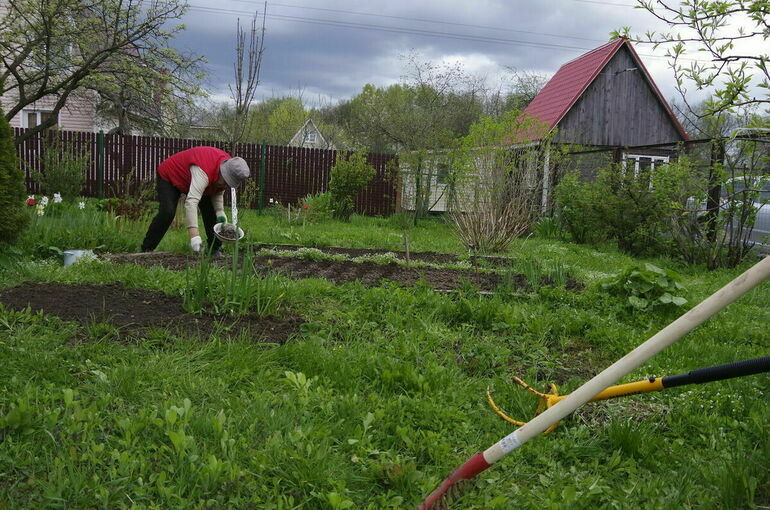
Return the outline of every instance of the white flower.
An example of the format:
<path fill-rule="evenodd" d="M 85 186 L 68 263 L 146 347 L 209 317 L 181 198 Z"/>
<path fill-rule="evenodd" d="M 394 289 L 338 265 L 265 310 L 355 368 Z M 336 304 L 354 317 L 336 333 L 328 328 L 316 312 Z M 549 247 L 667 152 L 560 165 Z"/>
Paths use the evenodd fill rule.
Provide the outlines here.
<path fill-rule="evenodd" d="M 81 210 L 85 208 L 85 202 L 82 201 L 78 203 L 79 210 L 80 208 Z"/>
<path fill-rule="evenodd" d="M 49 198 L 47 196 L 43 196 L 41 199 L 41 204 L 43 207 L 47 206 L 48 202 L 49 202 Z"/>
<path fill-rule="evenodd" d="M 36 207 L 36 214 L 39 216 L 43 216 L 45 213 L 45 208 L 42 204 L 38 204 Z"/>
<path fill-rule="evenodd" d="M 53 202 L 56 203 L 60 203 L 62 202 L 62 198 L 60 193 L 54 193 L 53 198 Z"/>
<path fill-rule="evenodd" d="M 270 198 L 269 201 L 270 204 L 273 204 L 274 203 L 274 199 L 272 198 Z"/>

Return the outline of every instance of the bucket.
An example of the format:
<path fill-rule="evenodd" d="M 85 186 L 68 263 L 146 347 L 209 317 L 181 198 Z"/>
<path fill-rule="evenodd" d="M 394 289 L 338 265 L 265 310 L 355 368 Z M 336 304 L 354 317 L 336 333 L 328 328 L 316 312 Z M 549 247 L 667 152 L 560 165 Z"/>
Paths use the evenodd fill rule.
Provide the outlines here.
<path fill-rule="evenodd" d="M 96 257 L 93 251 L 89 250 L 67 250 L 63 252 L 63 262 L 64 266 L 68 266 L 82 259 L 86 260 L 95 259 Z"/>

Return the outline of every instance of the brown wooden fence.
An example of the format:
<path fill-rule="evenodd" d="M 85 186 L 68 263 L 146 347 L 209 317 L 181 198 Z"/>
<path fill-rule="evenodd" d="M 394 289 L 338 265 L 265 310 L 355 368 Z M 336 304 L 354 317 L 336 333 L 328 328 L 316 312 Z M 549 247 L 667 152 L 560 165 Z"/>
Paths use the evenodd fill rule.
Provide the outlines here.
<path fill-rule="evenodd" d="M 306 195 L 327 191 L 331 169 L 339 155 L 339 151 L 253 144 L 239 144 L 236 154 L 246 160 L 252 172 L 251 179 L 259 183 L 261 178 L 264 186 L 261 191 L 264 205 L 268 205 L 270 200 L 295 205 Z M 209 145 L 225 149 L 223 142 L 140 136 L 103 134 L 103 191 L 105 196 L 118 196 L 135 190 L 138 185 L 154 181 L 156 169 L 160 162 L 176 152 L 196 146 Z M 16 146 L 21 166 L 25 169 L 25 183 L 30 194 L 38 193 L 39 189 L 32 176 L 35 171 L 43 171 L 40 156 L 43 149 L 52 143 L 51 137 L 59 137 L 66 144 L 80 151 L 91 153 L 91 163 L 84 171 L 86 175 L 83 196 L 95 197 L 99 195 L 98 177 L 99 135 L 91 132 L 53 131 L 39 134 Z M 395 212 L 397 197 L 392 168 L 396 166 L 396 156 L 370 153 L 367 160 L 376 170 L 376 176 L 356 198 L 356 211 L 362 214 L 386 216 Z M 24 128 L 14 128 L 15 137 L 24 132 Z M 250 204 L 255 209 L 259 203 L 256 195 Z"/>

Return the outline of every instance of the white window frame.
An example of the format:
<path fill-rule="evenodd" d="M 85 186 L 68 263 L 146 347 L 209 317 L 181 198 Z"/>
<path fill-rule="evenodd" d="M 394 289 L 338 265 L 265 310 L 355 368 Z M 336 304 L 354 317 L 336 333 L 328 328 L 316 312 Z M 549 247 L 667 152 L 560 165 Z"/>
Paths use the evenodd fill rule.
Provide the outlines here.
<path fill-rule="evenodd" d="M 313 132 L 308 132 L 305 134 L 305 138 L 303 143 L 315 144 L 317 140 L 317 133 Z"/>
<path fill-rule="evenodd" d="M 667 163 L 671 160 L 669 156 L 660 156 L 640 154 L 623 154 L 623 168 L 625 172 L 629 160 L 634 160 L 634 176 L 638 176 L 640 169 L 640 158 L 646 158 L 650 159 L 651 170 L 654 170 L 656 166 L 656 162 L 662 164 Z"/>
<path fill-rule="evenodd" d="M 24 128 L 30 128 L 28 121 L 28 116 L 31 112 L 36 114 L 36 122 L 35 127 L 41 123 L 41 113 L 53 113 L 53 111 L 49 109 L 39 109 L 31 108 L 29 109 L 22 109 L 21 114 L 21 126 Z M 56 126 L 60 126 L 60 119 L 58 111 L 56 117 Z"/>

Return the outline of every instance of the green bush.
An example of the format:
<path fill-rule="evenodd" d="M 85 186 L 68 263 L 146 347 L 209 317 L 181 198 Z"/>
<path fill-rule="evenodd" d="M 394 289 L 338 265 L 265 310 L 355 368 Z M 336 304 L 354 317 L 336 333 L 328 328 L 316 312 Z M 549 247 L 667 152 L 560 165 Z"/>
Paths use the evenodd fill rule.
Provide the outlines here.
<path fill-rule="evenodd" d="M 596 203 L 598 198 L 596 187 L 593 183 L 581 183 L 577 174 L 567 174 L 555 188 L 555 201 L 558 211 L 558 217 L 562 228 L 568 232 L 573 240 L 578 243 L 584 243 L 597 240 L 603 230 L 601 220 L 597 215 Z"/>
<path fill-rule="evenodd" d="M 341 157 L 331 170 L 331 179 L 329 185 L 329 192 L 331 196 L 332 212 L 335 218 L 345 221 L 348 221 L 354 210 L 354 201 L 356 194 L 362 190 L 374 176 L 377 171 L 367 163 L 365 153 L 354 153 L 347 157 Z"/>
<path fill-rule="evenodd" d="M 64 142 L 54 133 L 51 143 L 44 148 L 41 158 L 42 172 L 38 171 L 33 174 L 33 179 L 39 184 L 42 193 L 49 195 L 60 193 L 63 199 L 71 202 L 81 195 L 87 169 L 91 163 L 91 156 L 90 151 L 77 149 L 73 146 Z"/>
<path fill-rule="evenodd" d="M 611 277 L 602 284 L 602 288 L 612 294 L 626 298 L 628 305 L 635 309 L 644 311 L 657 307 L 678 307 L 687 303 L 687 299 L 681 296 L 684 288 L 679 282 L 679 276 L 674 272 L 662 269 L 646 262 L 643 266 L 631 266 L 618 274 Z"/>
<path fill-rule="evenodd" d="M 24 180 L 24 175 L 18 164 L 14 144 L 12 131 L 1 108 L 0 110 L 0 209 L 3 213 L 0 217 L 0 244 L 13 242 L 28 222 L 28 217 L 24 210 L 25 187 Z"/>
<path fill-rule="evenodd" d="M 332 197 L 329 192 L 306 195 L 300 202 L 301 217 L 304 222 L 315 222 L 330 218 L 332 213 Z"/>
<path fill-rule="evenodd" d="M 651 185 L 650 171 L 642 171 L 637 174 L 618 167 L 610 167 L 599 172 L 596 182 L 580 183 L 575 175 L 565 177 L 556 189 L 556 201 L 564 227 L 577 242 L 585 242 L 608 238 L 617 240 L 618 248 L 627 253 L 637 255 L 654 252 L 660 248 L 666 208 L 667 203 L 662 192 Z"/>

